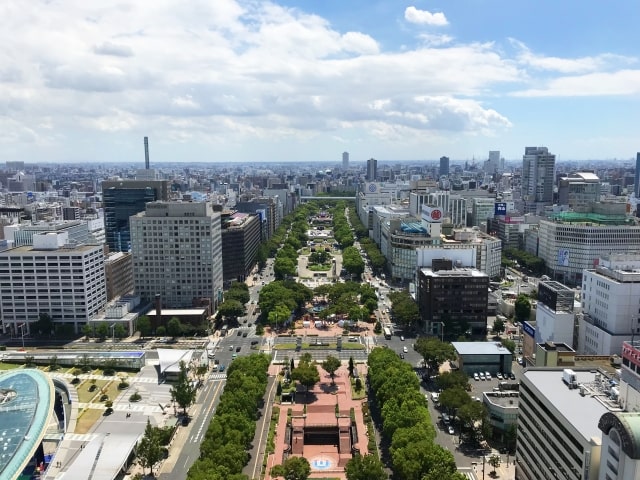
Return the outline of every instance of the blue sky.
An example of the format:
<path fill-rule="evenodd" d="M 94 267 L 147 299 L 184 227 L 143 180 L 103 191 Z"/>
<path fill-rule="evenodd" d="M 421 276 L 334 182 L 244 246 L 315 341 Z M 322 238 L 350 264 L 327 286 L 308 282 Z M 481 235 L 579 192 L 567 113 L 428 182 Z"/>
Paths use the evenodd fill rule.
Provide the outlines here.
<path fill-rule="evenodd" d="M 500 150 L 506 159 L 520 159 L 527 145 L 545 145 L 561 159 L 631 159 L 640 148 L 640 28 L 640 2 L 626 0 L 613 2 L 529 0 L 381 1 L 348 0 L 294 1 L 205 0 L 146 2 L 130 0 L 92 2 L 4 0 L 0 5 L 0 45 L 0 161 L 80 162 L 143 161 L 142 136 L 149 135 L 152 162 L 159 161 L 340 161 L 342 151 L 349 151 L 354 162 L 373 157 L 383 160 L 432 160 L 446 154 L 454 160 L 485 159 L 489 150 Z"/>

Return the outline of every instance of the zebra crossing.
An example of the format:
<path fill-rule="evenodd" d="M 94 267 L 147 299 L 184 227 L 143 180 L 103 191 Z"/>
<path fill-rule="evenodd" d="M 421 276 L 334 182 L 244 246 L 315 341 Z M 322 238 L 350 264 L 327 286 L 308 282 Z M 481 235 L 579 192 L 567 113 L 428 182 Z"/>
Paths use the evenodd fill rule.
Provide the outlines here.
<path fill-rule="evenodd" d="M 209 380 L 223 380 L 227 378 L 227 377 L 226 373 L 210 373 L 208 377 Z"/>
<path fill-rule="evenodd" d="M 470 480 L 477 480 L 477 478 L 475 474 L 475 472 L 470 469 L 466 468 L 459 468 L 458 471 L 460 473 Z"/>

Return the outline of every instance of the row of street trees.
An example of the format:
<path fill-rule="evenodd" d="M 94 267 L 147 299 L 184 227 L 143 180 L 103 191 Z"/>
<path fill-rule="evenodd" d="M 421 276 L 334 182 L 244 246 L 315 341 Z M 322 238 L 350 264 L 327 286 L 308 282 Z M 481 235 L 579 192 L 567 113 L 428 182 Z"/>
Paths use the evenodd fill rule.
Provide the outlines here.
<path fill-rule="evenodd" d="M 370 389 L 381 413 L 382 421 L 382 433 L 388 443 L 395 475 L 405 480 L 464 480 L 466 477 L 457 471 L 455 460 L 451 452 L 435 443 L 435 430 L 423 395 L 420 391 L 419 381 L 410 365 L 400 359 L 393 350 L 385 348 L 376 348 L 370 354 L 368 360 Z"/>
<path fill-rule="evenodd" d="M 406 329 L 412 329 L 416 327 L 420 318 L 418 306 L 410 295 L 408 291 L 403 290 L 396 292 L 390 292 L 388 296 L 392 303 L 392 314 L 395 322 L 399 325 Z"/>
<path fill-rule="evenodd" d="M 339 201 L 332 210 L 333 220 L 333 232 L 335 240 L 339 243 L 342 249 L 352 246 L 354 243 L 354 235 L 345 216 L 346 201 Z"/>
<path fill-rule="evenodd" d="M 367 321 L 378 306 L 377 297 L 375 291 L 371 286 L 357 282 L 348 281 L 343 283 L 342 282 L 320 285 L 313 290 L 314 294 L 318 296 L 326 296 L 328 300 L 329 305 L 317 315 L 321 318 L 325 319 L 334 314 L 339 315 L 343 315 L 348 314 L 350 320 L 355 321 Z"/>
<path fill-rule="evenodd" d="M 290 317 L 292 312 L 300 313 L 307 302 L 311 300 L 313 296 L 312 290 L 300 283 L 290 280 L 276 280 L 264 286 L 260 291 L 259 306 L 263 314 L 263 320 L 272 325 L 276 324 L 281 325 Z"/>

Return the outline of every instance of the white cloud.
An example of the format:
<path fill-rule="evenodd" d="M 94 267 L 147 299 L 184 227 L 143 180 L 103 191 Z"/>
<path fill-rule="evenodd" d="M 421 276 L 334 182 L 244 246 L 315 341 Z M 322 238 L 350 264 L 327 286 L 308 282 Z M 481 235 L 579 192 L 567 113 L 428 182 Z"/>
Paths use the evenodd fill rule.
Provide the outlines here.
<path fill-rule="evenodd" d="M 410 6 L 405 9 L 404 16 L 405 20 L 411 23 L 438 26 L 444 26 L 449 24 L 443 12 L 438 12 L 434 13 L 424 10 L 419 10 L 414 6 Z"/>
<path fill-rule="evenodd" d="M 125 45 L 118 44 L 110 42 L 104 42 L 100 44 L 93 47 L 94 54 L 111 56 L 124 57 L 128 57 L 133 56 L 133 50 L 129 46 Z"/>
<path fill-rule="evenodd" d="M 614 72 L 604 72 L 558 78 L 547 81 L 543 88 L 536 88 L 515 92 L 513 96 L 528 97 L 567 97 L 590 96 L 607 96 L 640 95 L 640 70 L 622 70 Z"/>
<path fill-rule="evenodd" d="M 433 47 L 437 47 L 449 44 L 453 41 L 453 37 L 449 35 L 443 34 L 431 34 L 423 33 L 418 35 L 418 38 L 422 41 L 425 46 Z"/>

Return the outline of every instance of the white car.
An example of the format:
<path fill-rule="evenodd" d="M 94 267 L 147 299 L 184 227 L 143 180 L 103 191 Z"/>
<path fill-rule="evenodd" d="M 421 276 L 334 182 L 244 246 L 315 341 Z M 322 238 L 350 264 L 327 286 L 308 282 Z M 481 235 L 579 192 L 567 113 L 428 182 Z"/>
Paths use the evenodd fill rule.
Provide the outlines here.
<path fill-rule="evenodd" d="M 475 381 L 479 381 L 480 377 L 479 379 L 479 375 L 477 372 L 473 374 L 474 379 Z"/>
<path fill-rule="evenodd" d="M 450 435 L 454 435 L 455 433 L 454 428 L 451 426 L 448 427 L 448 432 Z"/>
<path fill-rule="evenodd" d="M 503 378 L 502 374 L 499 371 L 496 376 L 498 380 L 502 380 Z"/>
<path fill-rule="evenodd" d="M 400 336 L 400 340 L 403 341 L 405 340 L 404 336 Z"/>
<path fill-rule="evenodd" d="M 480 380 L 484 381 L 485 380 L 485 376 L 483 372 L 481 372 L 477 375 L 479 375 Z"/>
<path fill-rule="evenodd" d="M 403 348 L 403 351 L 404 353 L 408 353 L 408 349 L 405 345 Z"/>

